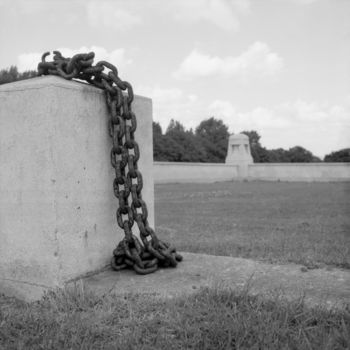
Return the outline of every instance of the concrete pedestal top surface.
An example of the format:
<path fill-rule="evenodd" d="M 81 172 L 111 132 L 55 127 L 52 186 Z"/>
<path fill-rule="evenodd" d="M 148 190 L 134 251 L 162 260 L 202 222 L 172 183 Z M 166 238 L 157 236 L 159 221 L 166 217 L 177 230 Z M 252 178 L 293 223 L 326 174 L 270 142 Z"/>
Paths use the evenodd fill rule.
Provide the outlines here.
<path fill-rule="evenodd" d="M 327 307 L 336 307 L 341 308 L 346 304 L 350 304 L 350 271 L 336 268 L 326 268 L 307 270 L 301 265 L 279 265 L 263 263 L 248 259 L 188 253 L 182 253 L 184 261 L 178 264 L 177 268 L 160 269 L 155 273 L 144 276 L 135 274 L 133 270 L 124 270 L 119 272 L 108 270 L 80 280 L 72 281 L 67 284 L 68 288 L 74 286 L 82 286 L 87 290 L 102 296 L 107 294 L 150 293 L 162 297 L 169 298 L 180 297 L 193 294 L 203 287 L 238 289 L 248 288 L 250 294 L 262 294 L 268 297 L 274 297 L 279 294 L 291 300 L 303 296 L 306 303 L 311 306 L 319 305 Z"/>

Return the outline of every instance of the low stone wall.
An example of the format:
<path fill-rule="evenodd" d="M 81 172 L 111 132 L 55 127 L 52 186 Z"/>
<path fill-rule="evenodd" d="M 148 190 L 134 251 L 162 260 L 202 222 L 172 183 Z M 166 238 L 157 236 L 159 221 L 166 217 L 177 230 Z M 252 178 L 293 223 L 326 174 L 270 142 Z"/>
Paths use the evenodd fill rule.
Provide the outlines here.
<path fill-rule="evenodd" d="M 260 163 L 248 165 L 248 180 L 286 181 L 316 181 L 320 182 L 325 181 L 325 182 L 338 181 L 350 181 L 350 163 Z"/>
<path fill-rule="evenodd" d="M 153 167 L 153 175 L 155 183 L 175 183 L 198 182 L 207 182 L 232 181 L 238 177 L 238 166 L 236 165 L 221 164 L 215 163 L 196 163 L 174 162 L 154 162 Z"/>
<path fill-rule="evenodd" d="M 230 164 L 164 162 L 154 162 L 153 171 L 154 179 L 155 183 L 174 183 L 197 182 L 209 182 L 242 180 L 255 181 L 253 180 L 274 181 L 304 181 L 309 182 L 316 181 L 320 182 L 345 181 L 350 181 L 350 163 L 257 163 L 249 165 L 243 163 L 242 166 Z"/>

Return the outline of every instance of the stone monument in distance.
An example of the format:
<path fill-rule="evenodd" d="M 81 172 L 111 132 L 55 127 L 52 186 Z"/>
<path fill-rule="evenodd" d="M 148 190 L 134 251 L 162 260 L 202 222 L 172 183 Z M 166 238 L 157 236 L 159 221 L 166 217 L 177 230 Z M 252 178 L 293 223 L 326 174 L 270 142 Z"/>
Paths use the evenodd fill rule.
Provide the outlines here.
<path fill-rule="evenodd" d="M 246 134 L 233 134 L 229 137 L 227 154 L 225 164 L 233 164 L 238 165 L 238 174 L 240 178 L 246 178 L 248 175 L 248 166 L 253 164 L 253 160 L 250 149 L 249 138 Z"/>

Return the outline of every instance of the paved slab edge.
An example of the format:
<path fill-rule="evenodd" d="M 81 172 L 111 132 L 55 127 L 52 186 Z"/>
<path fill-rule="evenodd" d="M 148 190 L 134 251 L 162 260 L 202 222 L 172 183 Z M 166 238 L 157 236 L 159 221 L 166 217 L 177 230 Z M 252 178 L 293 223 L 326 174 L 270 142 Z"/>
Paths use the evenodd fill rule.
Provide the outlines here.
<path fill-rule="evenodd" d="M 290 299 L 296 299 L 303 295 L 306 303 L 311 306 L 319 305 L 327 307 L 343 308 L 345 304 L 350 304 L 350 271 L 342 269 L 317 269 L 301 272 L 301 265 L 279 265 L 263 263 L 248 259 L 188 253 L 183 253 L 184 261 L 175 268 L 162 269 L 153 274 L 145 276 L 136 275 L 133 271 L 125 270 L 117 272 L 108 269 L 99 273 L 68 284 L 67 286 L 71 287 L 77 284 L 101 296 L 107 294 L 148 293 L 167 298 L 179 297 L 193 294 L 203 287 L 208 287 L 236 289 L 248 288 L 249 293 L 270 296 L 282 295 Z"/>

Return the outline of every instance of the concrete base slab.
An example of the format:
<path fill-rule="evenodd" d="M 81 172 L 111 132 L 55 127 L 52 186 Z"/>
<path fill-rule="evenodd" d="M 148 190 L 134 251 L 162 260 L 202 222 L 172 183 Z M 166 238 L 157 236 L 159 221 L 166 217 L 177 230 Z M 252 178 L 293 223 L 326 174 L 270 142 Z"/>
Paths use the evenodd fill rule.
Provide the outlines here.
<path fill-rule="evenodd" d="M 144 276 L 136 275 L 133 271 L 127 270 L 118 272 L 107 270 L 95 275 L 68 283 L 67 288 L 78 285 L 101 296 L 108 294 L 151 293 L 160 297 L 171 298 L 189 295 L 197 291 L 202 287 L 214 287 L 236 289 L 249 287 L 249 294 L 262 294 L 273 297 L 282 293 L 286 298 L 295 299 L 303 295 L 306 303 L 311 306 L 318 305 L 341 308 L 345 304 L 350 304 L 350 271 L 338 269 L 315 269 L 304 272 L 301 265 L 277 265 L 267 264 L 247 259 L 188 253 L 183 253 L 184 261 L 175 268 L 162 269 L 153 274 Z"/>

